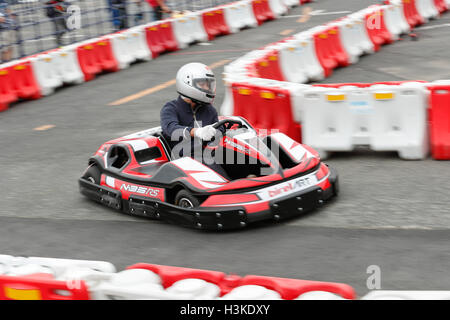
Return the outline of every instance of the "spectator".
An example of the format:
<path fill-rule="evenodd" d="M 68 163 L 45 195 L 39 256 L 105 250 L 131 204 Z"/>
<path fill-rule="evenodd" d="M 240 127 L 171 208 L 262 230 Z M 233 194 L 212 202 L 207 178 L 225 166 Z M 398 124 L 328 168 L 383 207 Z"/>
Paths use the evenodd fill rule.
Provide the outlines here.
<path fill-rule="evenodd" d="M 46 6 L 46 14 L 52 21 L 54 25 L 55 31 L 56 40 L 58 47 L 63 45 L 62 37 L 68 30 L 65 19 L 65 16 L 67 7 L 67 3 L 63 0 L 52 0 L 45 2 Z"/>
<path fill-rule="evenodd" d="M 1 56 L 2 62 L 6 62 L 11 60 L 12 58 L 14 39 L 14 32 L 13 30 L 15 25 L 14 16 L 8 6 L 9 6 L 7 0 L 0 0 L 0 46 Z"/>
<path fill-rule="evenodd" d="M 142 3 L 143 5 L 144 0 L 134 0 L 137 6 L 137 11 L 134 16 L 134 21 L 135 25 L 137 25 L 143 20 L 144 16 L 142 8 Z"/>
<path fill-rule="evenodd" d="M 113 18 L 113 23 L 114 27 L 116 30 L 120 30 L 128 28 L 127 4 L 127 0 L 108 0 L 109 5 L 111 9 Z"/>
<path fill-rule="evenodd" d="M 147 1 L 152 8 L 153 10 L 153 21 L 157 21 L 162 20 L 163 14 L 164 13 L 170 13 L 171 11 L 169 7 L 165 4 L 164 0 L 147 0 Z"/>

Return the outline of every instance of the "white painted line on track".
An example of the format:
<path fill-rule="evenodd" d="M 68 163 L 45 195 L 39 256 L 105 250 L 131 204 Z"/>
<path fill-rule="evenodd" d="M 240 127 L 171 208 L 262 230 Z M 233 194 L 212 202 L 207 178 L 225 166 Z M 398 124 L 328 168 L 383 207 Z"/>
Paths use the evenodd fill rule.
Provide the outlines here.
<path fill-rule="evenodd" d="M 419 27 L 415 28 L 415 30 L 428 30 L 440 28 L 445 27 L 450 27 L 450 23 L 446 23 L 446 24 L 435 25 L 431 26 L 427 26 Z"/>
<path fill-rule="evenodd" d="M 309 13 L 309 15 L 313 16 L 328 15 L 332 15 L 347 14 L 353 12 L 351 11 L 345 11 L 327 12 L 321 12 L 325 10 L 316 10 Z M 305 16 L 301 14 L 299 15 L 292 15 L 282 16 L 279 18 L 296 18 Z"/>

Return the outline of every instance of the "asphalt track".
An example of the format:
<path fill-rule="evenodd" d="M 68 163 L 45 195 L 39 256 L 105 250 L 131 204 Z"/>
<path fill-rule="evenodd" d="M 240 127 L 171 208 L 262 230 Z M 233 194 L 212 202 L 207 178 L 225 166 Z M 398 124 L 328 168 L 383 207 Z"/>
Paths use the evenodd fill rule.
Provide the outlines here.
<path fill-rule="evenodd" d="M 341 192 L 337 199 L 318 210 L 301 217 L 277 224 L 262 224 L 245 230 L 221 233 L 203 232 L 126 215 L 103 207 L 85 199 L 79 194 L 77 180 L 85 168 L 87 159 L 106 140 L 147 128 L 159 125 L 159 111 L 165 102 L 176 97 L 172 81 L 178 68 L 188 62 L 197 61 L 216 66 L 214 72 L 220 77 L 224 64 L 252 50 L 291 34 L 345 15 L 344 11 L 356 11 L 375 2 L 369 0 L 318 0 L 310 6 L 317 12 L 306 24 L 297 22 L 303 8 L 295 8 L 285 17 L 233 35 L 218 38 L 207 45 L 198 44 L 147 63 L 140 63 L 118 73 L 105 74 L 88 83 L 58 90 L 56 94 L 34 101 L 18 103 L 0 115 L 0 166 L 2 190 L 0 200 L 0 254 L 35 256 L 111 261 L 119 271 L 131 264 L 141 262 L 217 270 L 243 275 L 254 274 L 346 283 L 353 286 L 360 296 L 366 293 L 367 268 L 374 264 L 381 268 L 381 288 L 397 290 L 450 290 L 450 280 L 448 276 L 450 228 L 449 198 L 450 186 L 449 162 L 432 160 L 416 161 L 401 161 L 395 153 L 375 153 L 363 150 L 348 154 L 338 154 L 326 161 L 340 173 Z M 358 64 L 338 70 L 323 82 L 369 82 L 390 80 L 419 79 L 427 80 L 450 79 L 449 48 L 450 12 L 417 30 L 418 41 L 412 41 L 407 35 L 400 41 L 382 48 L 379 53 L 363 57 Z M 116 101 L 140 92 L 139 98 L 120 104 Z M 216 107 L 222 103 L 224 90 L 219 83 Z"/>

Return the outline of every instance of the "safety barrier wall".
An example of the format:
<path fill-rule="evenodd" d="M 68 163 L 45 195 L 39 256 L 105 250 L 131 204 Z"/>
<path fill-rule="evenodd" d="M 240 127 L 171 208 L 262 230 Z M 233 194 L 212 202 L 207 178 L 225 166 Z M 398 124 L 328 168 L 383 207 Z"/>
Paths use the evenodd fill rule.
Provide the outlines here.
<path fill-rule="evenodd" d="M 359 298 L 352 286 L 342 283 L 316 281 L 253 275 L 240 276 L 217 271 L 141 263 L 136 263 L 119 272 L 110 262 L 36 257 L 17 257 L 6 255 L 0 255 L 0 300 L 140 300 L 144 299 L 159 300 L 320 300 L 382 300 L 450 299 L 450 291 L 407 291 L 373 290 Z"/>
<path fill-rule="evenodd" d="M 246 118 L 258 128 L 277 129 L 289 135 L 293 138 L 318 150 L 323 158 L 327 157 L 330 151 L 351 151 L 359 145 L 368 146 L 375 151 L 397 151 L 402 159 L 422 159 L 427 158 L 430 148 L 434 159 L 450 159 L 447 148 L 450 143 L 448 133 L 446 110 L 447 96 L 444 90 L 430 90 L 435 85 L 421 81 L 409 81 L 363 84 L 354 83 L 321 85 L 305 85 L 309 82 L 320 80 L 331 75 L 334 69 L 356 63 L 362 55 L 373 53 L 398 39 L 400 35 L 411 31 L 412 26 L 406 18 L 415 16 L 417 6 L 427 19 L 437 17 L 436 13 L 447 8 L 427 0 L 392 1 L 387 5 L 374 5 L 337 20 L 299 33 L 249 53 L 224 68 L 224 80 L 226 89 L 221 111 L 223 115 L 238 115 Z M 290 109 L 286 108 L 287 103 L 278 102 L 282 107 L 276 109 L 271 106 L 272 100 L 259 98 L 262 91 L 265 97 L 279 97 L 279 88 L 284 88 L 281 101 L 289 101 Z M 430 119 L 434 113 L 443 115 L 435 122 Z M 304 86 L 289 86 L 290 81 Z M 263 119 L 283 119 L 283 121 L 267 121 Z"/>
<path fill-rule="evenodd" d="M 211 40 L 218 36 L 237 32 L 244 28 L 255 27 L 268 20 L 274 19 L 287 12 L 288 7 L 302 4 L 296 0 L 243 0 L 200 11 L 188 13 L 176 18 L 172 18 L 137 26 L 111 34 L 73 44 L 0 65 L 0 112 L 8 109 L 11 103 L 24 99 L 37 99 L 44 95 L 52 94 L 57 88 L 67 84 L 77 84 L 95 79 L 96 76 L 104 72 L 115 72 L 128 67 L 136 61 L 147 61 L 157 58 L 161 53 L 183 49 L 195 42 Z"/>

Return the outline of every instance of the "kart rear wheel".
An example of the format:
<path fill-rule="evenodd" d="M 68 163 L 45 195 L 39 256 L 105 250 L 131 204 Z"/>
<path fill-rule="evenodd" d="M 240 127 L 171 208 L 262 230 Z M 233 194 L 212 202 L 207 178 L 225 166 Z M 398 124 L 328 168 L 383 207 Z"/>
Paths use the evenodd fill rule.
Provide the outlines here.
<path fill-rule="evenodd" d="M 84 175 L 83 174 L 83 179 L 95 184 L 100 184 L 101 178 L 101 173 L 96 164 L 89 166 Z"/>
<path fill-rule="evenodd" d="M 196 197 L 186 190 L 180 190 L 177 194 L 175 198 L 175 205 L 179 206 L 183 208 L 195 208 L 199 206 L 200 205 L 200 201 Z"/>

